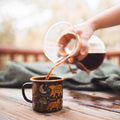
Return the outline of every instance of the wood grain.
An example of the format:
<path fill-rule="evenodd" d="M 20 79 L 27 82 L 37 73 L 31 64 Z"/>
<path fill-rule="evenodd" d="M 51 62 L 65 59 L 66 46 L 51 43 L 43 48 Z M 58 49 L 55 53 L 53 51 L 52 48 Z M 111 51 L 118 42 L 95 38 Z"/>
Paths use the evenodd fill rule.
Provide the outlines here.
<path fill-rule="evenodd" d="M 111 104 L 111 101 L 108 100 L 119 102 L 119 97 L 114 94 L 113 94 L 98 92 L 72 91 L 65 89 L 64 88 L 63 108 L 61 111 L 52 113 L 39 113 L 32 110 L 32 105 L 24 100 L 22 96 L 21 89 L 14 89 L 0 88 L 0 120 L 120 120 L 120 113 L 114 112 L 100 108 L 97 108 L 93 106 L 86 105 L 81 103 L 81 101 L 84 101 L 87 105 L 88 101 L 90 103 L 96 103 L 96 100 L 102 100 L 102 98 L 107 101 L 107 103 Z M 26 92 L 26 93 L 30 99 L 31 96 L 31 89 L 27 89 Z M 120 106 L 119 104 L 116 104 L 118 110 L 120 110 L 119 106 Z M 100 104 L 101 106 L 104 106 L 105 103 L 104 102 Z M 109 104 L 106 108 L 110 108 Z M 116 109 L 116 108 L 112 108 L 112 109 Z M 99 105 L 99 104 L 95 104 L 98 105 Z M 94 97 L 94 101 L 93 99 Z"/>

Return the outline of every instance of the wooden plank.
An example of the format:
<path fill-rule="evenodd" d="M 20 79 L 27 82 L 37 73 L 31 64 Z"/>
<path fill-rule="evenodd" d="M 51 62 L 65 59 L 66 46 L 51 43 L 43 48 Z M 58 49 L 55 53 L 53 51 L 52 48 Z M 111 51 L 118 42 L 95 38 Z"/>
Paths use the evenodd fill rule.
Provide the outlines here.
<path fill-rule="evenodd" d="M 120 100 L 119 96 L 116 95 L 116 94 L 101 92 L 93 92 L 77 91 L 66 91 L 70 93 L 69 94 L 69 95 L 66 95 L 64 96 L 68 97 L 68 98 L 65 98 L 69 101 L 77 102 L 78 103 L 83 105 L 92 107 L 102 109 L 109 111 L 120 113 Z M 69 99 L 69 96 L 70 94 L 72 97 L 72 98 L 70 97 Z"/>
<path fill-rule="evenodd" d="M 28 120 L 27 119 L 31 120 L 35 119 L 33 120 L 40 120 L 38 119 L 47 120 L 57 120 L 55 119 L 62 120 L 78 120 L 80 119 L 85 120 L 87 119 L 96 120 L 96 118 L 97 117 L 91 116 L 90 116 L 86 114 L 79 112 L 71 110 L 66 107 L 64 107 L 61 111 L 54 113 L 45 113 L 47 114 L 42 113 L 38 113 L 32 110 L 31 105 L 27 106 L 23 104 L 19 104 L 19 102 L 11 97 L 10 99 L 10 97 L 6 97 L 5 95 L 5 97 L 0 95 L 0 115 L 1 117 L 4 116 L 4 120 L 7 119 L 11 118 L 13 119 L 22 120 L 20 119 L 24 120 Z M 102 120 L 98 118 L 97 118 L 98 120 Z"/>
<path fill-rule="evenodd" d="M 36 119 L 49 120 L 54 120 L 58 119 L 67 120 L 81 120 L 79 119 L 86 120 L 119 120 L 120 118 L 120 114 L 115 112 L 107 111 L 109 110 L 99 109 L 97 108 L 84 105 L 76 101 L 75 95 L 78 95 L 78 100 L 80 99 L 79 97 L 82 96 L 83 96 L 83 94 L 94 97 L 94 94 L 96 98 L 97 96 L 101 99 L 103 94 L 103 99 L 115 99 L 116 95 L 112 94 L 103 93 L 99 92 L 90 92 L 79 91 L 75 92 L 78 94 L 73 95 L 75 91 L 72 91 L 64 89 L 64 99 L 63 106 L 64 106 L 62 110 L 58 112 L 53 113 L 49 113 L 45 114 L 34 112 L 32 109 L 32 105 L 28 103 L 25 101 L 24 100 L 22 96 L 21 91 L 20 89 L 9 89 L 1 88 L 0 91 L 0 117 L 5 119 L 6 120 L 10 118 L 17 119 L 17 120 L 26 119 L 32 120 L 33 119 L 38 120 Z M 27 89 L 26 92 L 29 98 L 31 95 L 31 89 Z M 92 100 L 88 98 L 90 97 L 85 98 L 89 101 L 91 101 Z M 107 94 L 107 98 L 106 96 Z"/>
<path fill-rule="evenodd" d="M 106 56 L 120 56 L 120 50 L 112 49 L 107 49 L 106 52 Z"/>
<path fill-rule="evenodd" d="M 0 109 L 2 108 L 4 111 L 1 110 L 0 113 L 0 117 L 3 116 L 4 116 L 4 120 L 12 118 L 13 120 L 13 118 L 19 120 L 41 120 L 39 119 L 44 120 L 81 120 L 79 119 L 85 120 L 89 120 L 87 119 L 94 120 L 102 120 L 102 119 L 94 117 L 95 116 L 90 116 L 86 114 L 75 111 L 65 108 L 64 107 L 61 111 L 54 113 L 45 113 L 47 114 L 42 113 L 38 113 L 32 110 L 31 107 L 23 106 L 24 105 L 13 104 L 9 103 L 4 100 L 4 101 L 0 99 L 0 101 L 2 105 L 1 107 L 0 105 Z"/>
<path fill-rule="evenodd" d="M 71 110 L 76 111 L 90 116 L 94 116 L 96 119 L 97 120 L 97 118 L 104 120 L 120 120 L 120 114 L 118 113 L 111 112 L 106 110 L 94 108 L 95 107 L 90 107 L 86 106 L 73 102 L 68 102 L 68 101 L 64 104 L 64 108 L 65 106 L 69 109 L 73 109 Z"/>
<path fill-rule="evenodd" d="M 0 54 L 31 54 L 36 55 L 34 54 L 38 55 L 37 54 L 41 55 L 39 54 L 43 55 L 43 53 L 44 55 L 43 50 L 30 49 L 26 48 L 28 49 L 23 48 L 9 47 L 4 47 L 0 46 Z"/>

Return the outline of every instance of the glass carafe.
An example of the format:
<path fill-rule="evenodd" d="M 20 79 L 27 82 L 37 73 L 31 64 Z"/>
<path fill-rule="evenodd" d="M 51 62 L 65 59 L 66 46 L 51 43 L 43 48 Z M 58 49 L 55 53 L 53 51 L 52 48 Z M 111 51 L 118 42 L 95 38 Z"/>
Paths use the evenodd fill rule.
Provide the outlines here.
<path fill-rule="evenodd" d="M 105 56 L 105 46 L 104 44 L 97 36 L 93 35 L 88 41 L 88 50 L 84 56 L 76 54 L 79 52 L 81 45 L 79 41 L 81 41 L 78 39 L 80 39 L 78 35 L 76 34 L 75 30 L 74 26 L 70 23 L 65 21 L 60 21 L 62 22 L 57 22 L 57 23 L 53 25 L 49 28 L 47 33 L 46 34 L 44 42 L 44 52 L 45 54 L 52 62 L 57 63 L 58 63 L 65 59 L 73 58 L 72 64 L 76 64 L 76 66 L 82 70 L 86 70 L 90 71 L 95 69 L 99 67 L 103 61 Z M 67 39 L 65 39 L 61 41 L 61 36 L 65 35 L 65 33 L 67 33 L 69 29 L 70 29 L 74 30 L 73 32 L 69 32 L 69 36 L 71 36 L 70 38 L 66 36 L 63 37 Z M 62 43 L 66 44 L 64 45 L 64 47 Z M 66 62 L 69 63 L 69 62 L 70 61 Z"/>

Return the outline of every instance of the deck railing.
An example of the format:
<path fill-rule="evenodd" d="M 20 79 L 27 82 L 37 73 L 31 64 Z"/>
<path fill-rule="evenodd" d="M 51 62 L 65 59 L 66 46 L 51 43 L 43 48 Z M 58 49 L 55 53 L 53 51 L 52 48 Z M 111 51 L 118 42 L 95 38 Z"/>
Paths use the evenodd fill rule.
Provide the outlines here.
<path fill-rule="evenodd" d="M 43 51 L 41 50 L 36 50 L 24 49 L 16 48 L 4 47 L 0 47 L 0 71 L 3 67 L 4 61 L 6 59 L 2 59 L 6 56 L 10 57 L 9 58 L 8 60 L 13 61 L 20 61 L 16 58 L 20 56 L 22 57 L 21 61 L 25 62 L 29 62 L 29 57 L 31 56 L 33 58 L 33 62 L 37 62 L 42 60 L 43 61 L 48 61 L 48 60 Z"/>
<path fill-rule="evenodd" d="M 23 59 L 21 60 L 24 62 L 29 62 L 29 56 L 32 56 L 34 62 L 41 61 L 41 60 L 44 61 L 49 61 L 42 50 L 38 50 L 22 49 L 16 48 L 4 47 L 0 47 L 0 71 L 2 68 L 2 66 L 4 62 L 4 59 L 1 59 L 5 56 L 9 56 L 9 60 L 13 61 L 17 61 L 17 59 L 15 59 L 19 56 L 22 56 Z M 109 60 L 114 59 L 112 58 L 116 58 L 117 59 L 117 63 L 120 67 L 120 51 L 117 50 L 113 51 L 107 50 L 106 54 L 106 58 Z"/>
<path fill-rule="evenodd" d="M 110 60 L 111 62 L 112 59 L 116 59 L 116 63 L 114 64 L 118 64 L 116 65 L 120 66 L 120 50 L 107 50 L 106 53 L 106 59 Z"/>

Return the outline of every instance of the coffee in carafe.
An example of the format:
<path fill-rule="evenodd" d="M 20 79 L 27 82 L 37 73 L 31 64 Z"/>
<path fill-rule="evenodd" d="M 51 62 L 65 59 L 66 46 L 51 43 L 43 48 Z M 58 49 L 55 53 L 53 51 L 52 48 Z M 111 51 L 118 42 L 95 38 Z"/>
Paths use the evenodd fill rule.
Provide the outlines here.
<path fill-rule="evenodd" d="M 105 53 L 88 53 L 88 54 L 83 60 L 79 61 L 78 62 L 82 63 L 87 69 L 91 71 L 92 70 L 94 70 L 98 68 L 102 63 L 104 59 L 105 55 Z M 76 64 L 76 66 L 82 70 L 84 70 L 84 69 L 80 64 Z M 77 61 L 77 60 L 76 59 L 76 61 Z"/>
<path fill-rule="evenodd" d="M 104 59 L 105 55 L 105 46 L 104 44 L 97 36 L 93 35 L 91 37 L 88 41 L 88 45 L 84 55 L 82 55 L 81 56 L 80 51 L 82 44 L 82 43 L 80 39 L 78 34 L 77 34 L 75 29 L 73 25 L 71 23 L 64 21 L 60 21 L 62 22 L 59 22 L 50 27 L 46 35 L 44 43 L 44 52 L 47 57 L 53 62 L 55 63 L 55 65 L 51 70 L 50 75 L 54 68 L 55 68 L 59 65 L 63 63 L 74 64 L 80 69 L 83 71 L 87 72 L 87 73 L 98 68 L 102 63 Z M 71 32 L 66 31 L 69 29 L 73 29 L 73 31 Z M 66 33 L 68 34 L 65 34 Z"/>

